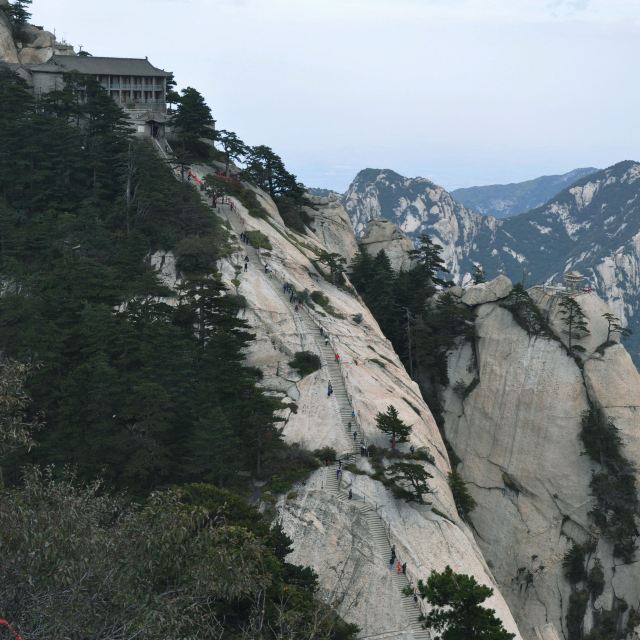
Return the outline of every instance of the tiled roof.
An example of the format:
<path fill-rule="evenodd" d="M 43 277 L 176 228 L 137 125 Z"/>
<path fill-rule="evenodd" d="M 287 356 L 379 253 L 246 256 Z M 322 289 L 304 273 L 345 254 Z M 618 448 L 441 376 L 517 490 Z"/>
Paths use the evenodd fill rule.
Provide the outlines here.
<path fill-rule="evenodd" d="M 144 76 L 167 76 L 171 74 L 155 67 L 146 59 L 84 56 L 55 55 L 47 63 L 35 65 L 25 65 L 31 71 L 55 73 L 75 72 L 88 75 Z"/>

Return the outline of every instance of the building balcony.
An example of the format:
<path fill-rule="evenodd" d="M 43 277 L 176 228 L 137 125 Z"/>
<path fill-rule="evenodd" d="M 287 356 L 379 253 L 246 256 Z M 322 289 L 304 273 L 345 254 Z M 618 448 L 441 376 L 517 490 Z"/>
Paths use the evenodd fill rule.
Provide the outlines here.
<path fill-rule="evenodd" d="M 164 85 L 152 85 L 124 84 L 112 83 L 110 86 L 104 85 L 106 89 L 107 88 L 114 90 L 137 91 L 164 91 L 165 88 Z"/>

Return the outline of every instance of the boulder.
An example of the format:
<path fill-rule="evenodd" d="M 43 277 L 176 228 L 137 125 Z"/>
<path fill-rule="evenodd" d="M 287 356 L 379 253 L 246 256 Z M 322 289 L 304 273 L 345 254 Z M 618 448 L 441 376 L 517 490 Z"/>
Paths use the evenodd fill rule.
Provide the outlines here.
<path fill-rule="evenodd" d="M 513 288 L 511 280 L 507 276 L 501 275 L 491 281 L 466 287 L 462 296 L 462 302 L 469 306 L 475 306 L 499 300 L 507 297 Z"/>
<path fill-rule="evenodd" d="M 381 218 L 371 220 L 368 223 L 360 242 L 369 254 L 374 257 L 383 249 L 390 260 L 392 268 L 397 271 L 410 269 L 412 265 L 412 261 L 410 257 L 410 252 L 415 249 L 414 244 L 401 229 L 388 220 Z"/>

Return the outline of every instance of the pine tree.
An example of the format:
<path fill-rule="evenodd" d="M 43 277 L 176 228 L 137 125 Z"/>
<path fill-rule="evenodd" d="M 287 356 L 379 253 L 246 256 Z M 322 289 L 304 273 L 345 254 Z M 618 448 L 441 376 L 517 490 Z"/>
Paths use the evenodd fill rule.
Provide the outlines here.
<path fill-rule="evenodd" d="M 628 329 L 621 326 L 620 319 L 613 314 L 609 312 L 606 313 L 601 316 L 605 318 L 608 324 L 607 330 L 607 334 L 606 343 L 610 342 L 611 336 L 613 333 L 617 333 L 623 336 L 629 336 L 632 332 Z"/>
<path fill-rule="evenodd" d="M 506 631 L 493 610 L 479 605 L 493 594 L 493 590 L 486 586 L 478 584 L 474 577 L 455 573 L 448 565 L 443 572 L 433 571 L 425 584 L 421 579 L 418 584 L 420 595 L 433 607 L 427 615 L 425 626 L 437 634 L 433 640 L 511 640 L 515 635 Z"/>
<path fill-rule="evenodd" d="M 377 427 L 382 431 L 390 436 L 393 448 L 397 442 L 408 442 L 408 437 L 412 431 L 412 427 L 399 418 L 399 414 L 397 410 L 393 405 L 389 405 L 385 413 L 378 412 L 375 418 Z"/>
<path fill-rule="evenodd" d="M 5 9 L 12 24 L 12 28 L 15 35 L 19 34 L 21 27 L 28 23 L 31 18 L 31 14 L 28 9 L 32 3 L 32 0 L 14 0 L 12 4 L 11 4 Z"/>
<path fill-rule="evenodd" d="M 396 496 L 410 502 L 417 502 L 421 504 L 425 504 L 424 496 L 433 492 L 429 486 L 427 481 L 433 477 L 421 464 L 404 462 L 399 462 L 391 465 L 385 469 L 385 475 L 391 483 Z"/>
<path fill-rule="evenodd" d="M 472 280 L 474 284 L 480 284 L 486 282 L 486 277 L 483 269 L 481 265 L 475 264 L 473 268 L 471 276 L 472 276 Z"/>
<path fill-rule="evenodd" d="M 225 175 L 228 174 L 230 162 L 245 157 L 249 152 L 249 148 L 233 131 L 221 130 L 217 132 L 216 141 L 222 148 L 225 159 Z"/>
<path fill-rule="evenodd" d="M 435 284 L 443 286 L 449 283 L 438 276 L 439 273 L 449 273 L 442 257 L 443 246 L 433 242 L 427 234 L 420 235 L 420 244 L 419 248 L 411 252 L 412 257 L 426 272 L 430 280 Z"/>
<path fill-rule="evenodd" d="M 286 170 L 284 163 L 280 157 L 270 147 L 262 145 L 249 148 L 244 174 L 252 183 L 269 193 L 271 197 L 286 196 L 296 200 L 301 198 L 305 189 L 298 182 L 295 176 Z"/>
<path fill-rule="evenodd" d="M 195 89 L 189 86 L 181 91 L 181 95 L 176 109 L 169 121 L 170 125 L 174 128 L 178 137 L 179 145 L 184 153 L 190 154 L 195 159 L 208 159 L 210 147 L 202 140 L 215 141 L 215 124 L 210 107 L 206 103 L 204 97 Z"/>
<path fill-rule="evenodd" d="M 580 345 L 574 344 L 574 342 L 589 334 L 587 319 L 578 302 L 571 295 L 565 295 L 559 305 L 560 309 L 560 316 L 565 325 L 565 332 L 568 336 L 568 348 L 570 352 L 583 352 L 585 348 Z"/>

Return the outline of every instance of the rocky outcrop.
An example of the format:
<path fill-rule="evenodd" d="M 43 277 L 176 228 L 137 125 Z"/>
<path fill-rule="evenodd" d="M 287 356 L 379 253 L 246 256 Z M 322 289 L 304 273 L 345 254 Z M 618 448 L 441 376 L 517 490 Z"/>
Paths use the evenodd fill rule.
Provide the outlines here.
<path fill-rule="evenodd" d="M 10 23 L 6 15 L 0 8 L 0 62 L 11 64 L 16 64 L 19 62 L 17 50 L 13 37 Z"/>
<path fill-rule="evenodd" d="M 32 25 L 27 24 L 22 27 L 20 31 L 18 51 L 19 62 L 22 64 L 40 64 L 48 61 L 53 55 L 55 39 L 53 34 Z"/>
<path fill-rule="evenodd" d="M 384 218 L 395 224 L 414 242 L 423 234 L 427 234 L 443 247 L 442 256 L 454 279 L 461 283 L 469 280 L 473 265 L 468 257 L 477 238 L 493 237 L 497 220 L 470 211 L 454 200 L 446 190 L 425 178 L 407 178 L 387 169 L 365 169 L 358 174 L 343 197 L 344 203 L 358 236 L 362 235 L 369 221 Z"/>
<path fill-rule="evenodd" d="M 461 297 L 462 302 L 469 306 L 475 306 L 499 300 L 507 297 L 513 288 L 511 281 L 505 276 L 499 276 L 491 281 L 470 286 L 465 289 Z"/>
<path fill-rule="evenodd" d="M 515 320 L 510 311 L 491 301 L 475 307 L 475 341 L 462 343 L 449 355 L 449 386 L 443 394 L 445 433 L 452 447 L 462 461 L 459 468 L 478 504 L 471 516 L 480 546 L 526 639 L 566 637 L 565 619 L 571 587 L 564 577 L 561 559 L 574 542 L 580 544 L 593 537 L 599 540 L 591 561 L 601 560 L 605 576 L 604 594 L 588 607 L 584 630 L 592 628 L 594 611 L 613 608 L 616 596 L 637 609 L 640 604 L 640 568 L 637 564 L 625 565 L 613 558 L 611 544 L 599 535 L 589 514 L 594 505 L 589 485 L 595 465 L 584 453 L 580 435 L 583 415 L 594 405 L 614 419 L 624 441 L 624 455 L 633 462 L 640 456 L 640 377 L 627 352 L 619 343 L 597 351 L 606 338 L 606 325 L 600 315 L 608 309 L 594 293 L 576 294 L 593 332 L 582 344 L 586 347 L 582 369 L 567 352 L 558 305 L 565 292 L 537 289 L 530 292 L 555 334 L 548 338 L 530 336 Z"/>
<path fill-rule="evenodd" d="M 326 196 L 307 195 L 310 206 L 303 208 L 311 220 L 311 231 L 315 239 L 330 253 L 336 253 L 343 257 L 349 264 L 357 252 L 357 246 L 352 225 L 348 215 L 341 202 L 339 197 L 333 194 Z"/>
<path fill-rule="evenodd" d="M 234 213 L 227 206 L 220 212 L 229 219 L 234 234 L 249 230 L 259 231 L 268 238 L 270 249 L 261 251 L 259 257 L 250 250 L 250 268 L 244 273 L 245 245 L 238 243 L 237 251 L 219 265 L 230 290 L 244 297 L 248 303 L 243 313 L 256 337 L 247 350 L 247 362 L 262 369 L 264 389 L 282 401 L 283 434 L 287 440 L 311 450 L 331 446 L 339 453 L 351 451 L 350 435 L 344 430 L 335 398 L 327 398 L 327 368 L 302 378 L 288 364 L 297 350 L 319 352 L 318 344 L 282 292 L 282 282 L 288 282 L 298 291 L 324 293 L 330 305 L 308 304 L 311 318 L 329 334 L 333 350 L 340 354 L 345 390 L 352 399 L 358 428 L 367 444 L 389 447 L 387 439 L 375 426 L 375 414 L 393 403 L 403 419 L 414 426 L 410 441 L 417 447 L 428 447 L 434 457 L 434 465 L 428 464 L 434 490 L 433 505 L 410 505 L 399 501 L 374 477 L 367 459 L 358 460 L 358 474 L 345 469 L 344 478 L 358 499 L 375 506 L 400 557 L 407 562 L 410 581 L 428 577 L 431 570 L 451 565 L 455 570 L 475 576 L 480 582 L 491 586 L 495 592 L 489 603 L 519 640 L 520 634 L 470 530 L 458 516 L 447 481 L 450 465 L 438 428 L 415 383 L 409 377 L 367 308 L 355 295 L 328 282 L 314 266 L 321 251 L 336 248 L 335 244 L 326 247 L 319 242 L 318 229 L 313 235 L 300 235 L 272 220 L 250 217 L 239 202 Z M 294 542 L 293 561 L 311 565 L 318 574 L 322 594 L 337 606 L 344 617 L 363 627 L 363 636 L 384 633 L 399 640 L 412 639 L 401 604 L 399 590 L 392 580 L 387 557 L 381 557 L 372 545 L 369 526 L 358 510 L 327 489 L 327 471 L 321 468 L 287 494 L 277 499 L 278 518 Z M 339 216 L 324 217 L 326 238 L 337 237 L 343 224 Z M 329 203 L 318 203 L 320 207 L 335 208 Z M 265 273 L 265 263 L 273 274 Z"/>
<path fill-rule="evenodd" d="M 360 242 L 370 256 L 375 257 L 381 250 L 385 251 L 393 269 L 397 271 L 410 269 L 413 263 L 409 253 L 416 248 L 413 243 L 396 225 L 385 219 L 380 218 L 369 221 Z"/>

